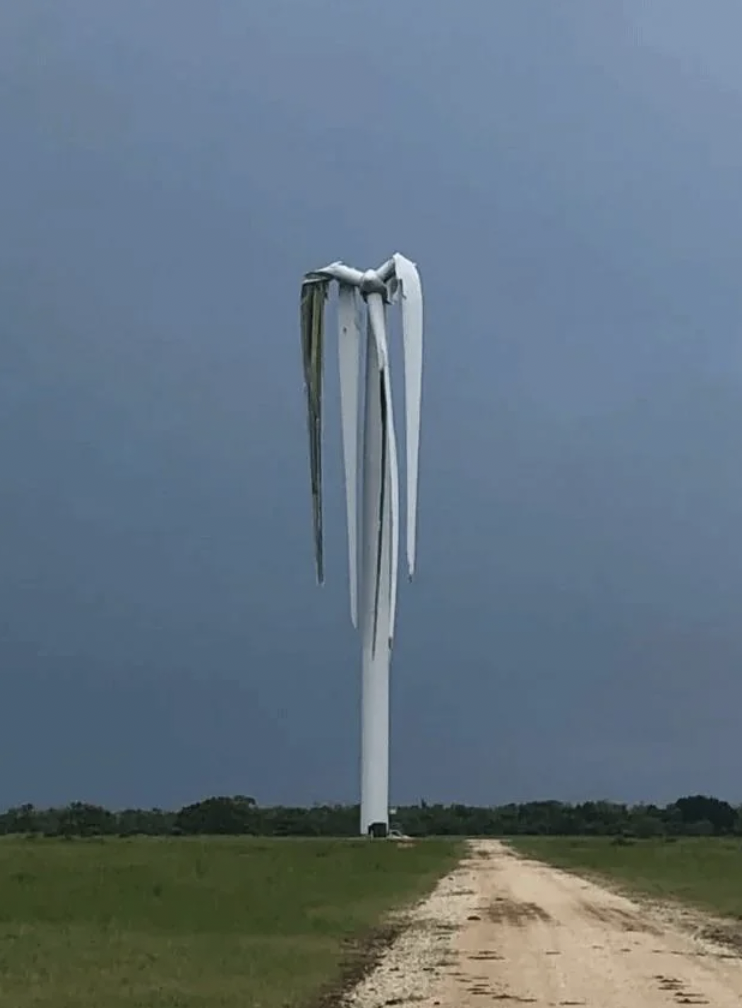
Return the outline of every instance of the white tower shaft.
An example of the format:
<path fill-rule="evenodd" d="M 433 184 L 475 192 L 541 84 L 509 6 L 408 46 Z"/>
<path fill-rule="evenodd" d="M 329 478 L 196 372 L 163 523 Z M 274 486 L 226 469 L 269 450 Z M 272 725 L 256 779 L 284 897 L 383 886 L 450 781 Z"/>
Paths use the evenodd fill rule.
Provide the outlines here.
<path fill-rule="evenodd" d="M 390 650 L 389 643 L 391 524 L 388 519 L 390 494 L 386 493 L 384 503 L 386 513 L 380 523 L 379 503 L 382 491 L 384 453 L 379 361 L 375 342 L 369 330 L 366 347 L 362 467 L 362 492 L 360 551 L 360 586 L 359 627 L 362 644 L 361 725 L 361 801 L 360 832 L 365 835 L 374 822 L 389 826 L 389 690 Z M 377 602 L 376 598 L 377 570 L 379 559 L 381 576 Z"/>

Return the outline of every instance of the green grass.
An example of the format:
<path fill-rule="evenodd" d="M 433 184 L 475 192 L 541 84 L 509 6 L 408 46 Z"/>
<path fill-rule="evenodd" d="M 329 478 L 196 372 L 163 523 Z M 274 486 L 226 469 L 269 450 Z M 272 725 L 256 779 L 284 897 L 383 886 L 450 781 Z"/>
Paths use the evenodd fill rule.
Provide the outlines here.
<path fill-rule="evenodd" d="M 456 861 L 458 850 L 454 844 L 429 840 L 403 850 L 394 843 L 320 840 L 186 839 L 25 840 L 12 838 L 0 840 L 0 1004 L 21 1008 L 233 1008 L 266 1008 L 307 1003 L 340 975 L 350 941 L 369 935 L 391 907 L 420 896 Z"/>
<path fill-rule="evenodd" d="M 521 853 L 566 869 L 608 877 L 632 889 L 660 899 L 677 899 L 731 918 L 742 919 L 742 841 L 738 839 L 679 839 L 671 843 L 661 839 L 633 841 L 625 845 L 614 844 L 610 838 L 524 838 L 510 840 L 513 848 Z"/>

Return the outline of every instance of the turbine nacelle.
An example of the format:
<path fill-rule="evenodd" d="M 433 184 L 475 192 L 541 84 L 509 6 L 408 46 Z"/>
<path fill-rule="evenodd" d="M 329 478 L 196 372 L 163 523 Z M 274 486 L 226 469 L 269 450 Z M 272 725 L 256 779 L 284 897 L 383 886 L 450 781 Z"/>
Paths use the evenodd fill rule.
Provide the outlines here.
<path fill-rule="evenodd" d="M 330 280 L 356 288 L 365 296 L 371 293 L 379 293 L 387 302 L 390 297 L 390 292 L 387 287 L 387 282 L 394 277 L 394 258 L 388 260 L 377 269 L 370 269 L 363 271 L 350 267 L 341 261 L 334 262 L 320 269 L 312 271 L 305 275 L 304 283 L 320 282 Z"/>

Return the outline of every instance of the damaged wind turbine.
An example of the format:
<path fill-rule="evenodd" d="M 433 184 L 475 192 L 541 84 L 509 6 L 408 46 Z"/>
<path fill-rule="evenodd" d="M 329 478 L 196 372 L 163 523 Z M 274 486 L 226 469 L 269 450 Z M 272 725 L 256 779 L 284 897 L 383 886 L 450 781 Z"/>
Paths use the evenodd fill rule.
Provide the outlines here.
<path fill-rule="evenodd" d="M 322 499 L 322 390 L 324 339 L 324 310 L 332 282 L 338 285 L 338 325 L 342 434 L 346 490 L 351 618 L 362 639 L 361 833 L 387 834 L 389 819 L 389 665 L 395 626 L 399 543 L 399 488 L 398 455 L 392 403 L 386 321 L 388 306 L 401 301 L 405 378 L 406 446 L 406 552 L 409 577 L 414 574 L 422 372 L 422 291 L 416 264 L 397 253 L 375 270 L 360 271 L 338 262 L 306 274 L 301 287 L 301 329 L 308 421 L 315 555 L 318 583 L 324 581 Z M 362 313 L 367 324 L 362 332 Z"/>

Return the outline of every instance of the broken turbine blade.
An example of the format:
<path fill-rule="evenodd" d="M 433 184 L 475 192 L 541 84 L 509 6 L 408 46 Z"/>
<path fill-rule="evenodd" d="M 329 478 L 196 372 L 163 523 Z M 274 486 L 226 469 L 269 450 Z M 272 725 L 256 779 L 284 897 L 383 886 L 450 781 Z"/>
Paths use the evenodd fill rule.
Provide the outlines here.
<path fill-rule="evenodd" d="M 398 253 L 394 255 L 395 274 L 401 288 L 405 380 L 406 440 L 407 464 L 407 519 L 406 546 L 409 578 L 413 577 L 415 567 L 420 428 L 422 380 L 423 324 L 423 309 L 421 283 L 417 268 L 414 263 Z"/>
<path fill-rule="evenodd" d="M 325 301 L 329 282 L 310 278 L 302 284 L 301 299 L 301 328 L 310 458 L 310 482 L 312 501 L 315 562 L 318 583 L 324 583 L 322 492 L 322 386 Z"/>
<path fill-rule="evenodd" d="M 399 491 L 398 458 L 394 420 L 392 394 L 388 364 L 388 348 L 386 330 L 386 309 L 380 297 L 370 297 L 368 301 L 369 315 L 369 336 L 373 339 L 379 364 L 379 390 L 382 427 L 380 496 L 377 515 L 378 529 L 376 556 L 376 574 L 374 600 L 374 649 L 376 645 L 378 626 L 379 596 L 384 587 L 381 583 L 383 551 L 388 553 L 389 569 L 389 623 L 386 629 L 388 647 L 393 641 L 396 611 L 399 539 Z"/>
<path fill-rule="evenodd" d="M 338 347 L 340 382 L 341 418 L 345 477 L 351 619 L 355 628 L 358 624 L 358 495 L 359 403 L 360 359 L 361 336 L 357 308 L 358 296 L 354 288 L 340 283 L 338 306 Z"/>

